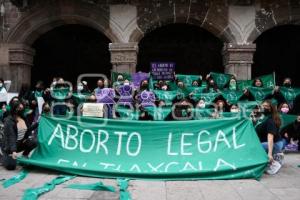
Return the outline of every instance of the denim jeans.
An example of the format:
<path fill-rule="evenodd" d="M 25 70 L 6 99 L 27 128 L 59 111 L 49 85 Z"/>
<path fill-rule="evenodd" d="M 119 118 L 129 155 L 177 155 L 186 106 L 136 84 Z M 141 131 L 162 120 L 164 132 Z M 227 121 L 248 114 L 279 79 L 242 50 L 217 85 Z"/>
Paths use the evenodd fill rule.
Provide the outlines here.
<path fill-rule="evenodd" d="M 273 144 L 273 154 L 276 154 L 282 152 L 283 148 L 284 148 L 284 144 L 283 140 L 281 140 L 277 141 L 277 142 Z M 267 153 L 268 151 L 268 142 L 264 142 L 262 143 L 261 143 L 263 148 L 264 148 Z"/>

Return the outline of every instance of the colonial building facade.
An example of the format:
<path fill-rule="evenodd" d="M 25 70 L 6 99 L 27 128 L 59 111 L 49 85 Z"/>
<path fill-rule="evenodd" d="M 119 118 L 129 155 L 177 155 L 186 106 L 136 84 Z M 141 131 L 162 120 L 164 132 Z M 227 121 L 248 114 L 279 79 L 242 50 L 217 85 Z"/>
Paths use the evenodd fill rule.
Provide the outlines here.
<path fill-rule="evenodd" d="M 17 91 L 22 83 L 31 83 L 31 71 L 35 50 L 32 45 L 39 37 L 57 27 L 72 24 L 78 24 L 93 28 L 104 34 L 112 42 L 107 46 L 111 55 L 112 70 L 119 72 L 135 72 L 136 68 L 139 42 L 146 34 L 158 28 L 168 24 L 181 23 L 191 24 L 205 29 L 220 39 L 224 44 L 222 53 L 224 72 L 236 74 L 241 79 L 251 79 L 251 67 L 256 46 L 253 41 L 265 31 L 277 26 L 287 24 L 300 24 L 300 0 L 175 0 L 150 0 L 146 1 L 138 0 L 40 0 L 1 0 L 1 30 L 0 53 L 0 77 L 12 80 L 12 91 Z"/>

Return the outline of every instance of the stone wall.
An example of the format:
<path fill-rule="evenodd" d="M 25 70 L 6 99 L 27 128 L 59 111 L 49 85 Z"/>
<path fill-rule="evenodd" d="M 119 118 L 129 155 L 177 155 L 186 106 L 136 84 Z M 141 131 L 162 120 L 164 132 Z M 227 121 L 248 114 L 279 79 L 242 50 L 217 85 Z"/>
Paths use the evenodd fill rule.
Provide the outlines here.
<path fill-rule="evenodd" d="M 249 53 L 256 49 L 252 44 L 261 33 L 273 27 L 285 24 L 300 24 L 300 0 L 182 0 L 154 0 L 150 1 L 136 0 L 110 0 L 106 1 L 96 0 L 29 0 L 25 1 L 19 0 L 3 0 L 3 5 L 6 12 L 1 14 L 0 65 L 1 77 L 13 79 L 14 89 L 18 89 L 20 84 L 14 82 L 19 81 L 29 82 L 30 78 L 30 68 L 31 64 L 24 60 L 17 65 L 7 59 L 15 52 L 10 48 L 15 44 L 24 44 L 27 48 L 20 47 L 27 56 L 34 56 L 34 51 L 30 49 L 30 53 L 26 53 L 35 40 L 48 31 L 58 26 L 69 24 L 80 24 L 94 28 L 107 36 L 113 42 L 110 46 L 113 70 L 135 72 L 137 49 L 138 43 L 144 35 L 161 26 L 174 23 L 186 23 L 204 28 L 219 38 L 224 42 L 224 69 L 228 72 L 234 72 L 240 77 L 247 79 L 251 78 L 249 71 L 251 64 Z M 27 65 L 24 79 L 6 76 L 4 71 L 15 68 Z M 236 65 L 237 61 L 231 62 L 231 52 L 240 63 L 248 63 L 245 65 Z M 227 43 L 234 45 L 228 48 Z"/>

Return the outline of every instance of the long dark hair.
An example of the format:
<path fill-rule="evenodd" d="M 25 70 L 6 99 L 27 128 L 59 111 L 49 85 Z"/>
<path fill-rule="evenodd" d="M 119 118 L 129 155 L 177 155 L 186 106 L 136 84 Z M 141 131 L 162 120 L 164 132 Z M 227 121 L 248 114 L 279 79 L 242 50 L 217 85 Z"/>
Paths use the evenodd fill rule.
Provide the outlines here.
<path fill-rule="evenodd" d="M 274 121 L 277 128 L 280 128 L 281 124 L 281 119 L 278 111 L 277 110 L 276 106 L 273 105 L 271 101 L 272 100 L 266 100 L 262 103 L 266 103 L 270 106 L 271 116 Z"/>

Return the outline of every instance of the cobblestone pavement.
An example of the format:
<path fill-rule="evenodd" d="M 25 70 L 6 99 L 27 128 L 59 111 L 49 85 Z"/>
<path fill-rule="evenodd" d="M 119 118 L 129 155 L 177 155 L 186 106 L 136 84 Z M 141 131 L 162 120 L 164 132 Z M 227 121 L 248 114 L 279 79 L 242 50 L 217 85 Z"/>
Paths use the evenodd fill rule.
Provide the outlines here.
<path fill-rule="evenodd" d="M 285 154 L 285 163 L 278 174 L 272 176 L 268 175 L 264 175 L 261 181 L 251 180 L 238 180 L 216 181 L 153 181 L 131 180 L 129 183 L 129 189 L 132 199 L 141 200 L 201 200 L 233 200 L 237 199 L 246 200 L 266 200 L 270 199 L 275 200 L 279 199 L 290 200 L 300 200 L 300 168 L 297 166 L 300 165 L 300 154 Z M 117 187 L 117 181 L 114 179 L 101 179 L 85 177 L 76 177 L 76 178 L 58 186 L 53 190 L 43 195 L 38 199 L 45 200 L 65 200 L 70 199 L 75 200 L 79 199 L 100 200 L 110 200 L 119 199 L 119 192 L 114 193 L 102 191 L 91 191 L 77 190 L 64 188 L 66 184 L 75 183 L 94 183 L 100 180 L 105 184 Z M 56 177 L 59 174 L 56 172 L 38 169 L 40 170 L 31 170 L 27 177 L 21 182 L 6 189 L 0 186 L 0 200 L 10 200 L 21 199 L 25 189 L 39 187 Z M 2 167 L 0 167 L 0 179 L 4 178 L 7 179 L 18 173 L 21 170 L 20 166 L 17 171 L 7 171 Z"/>

